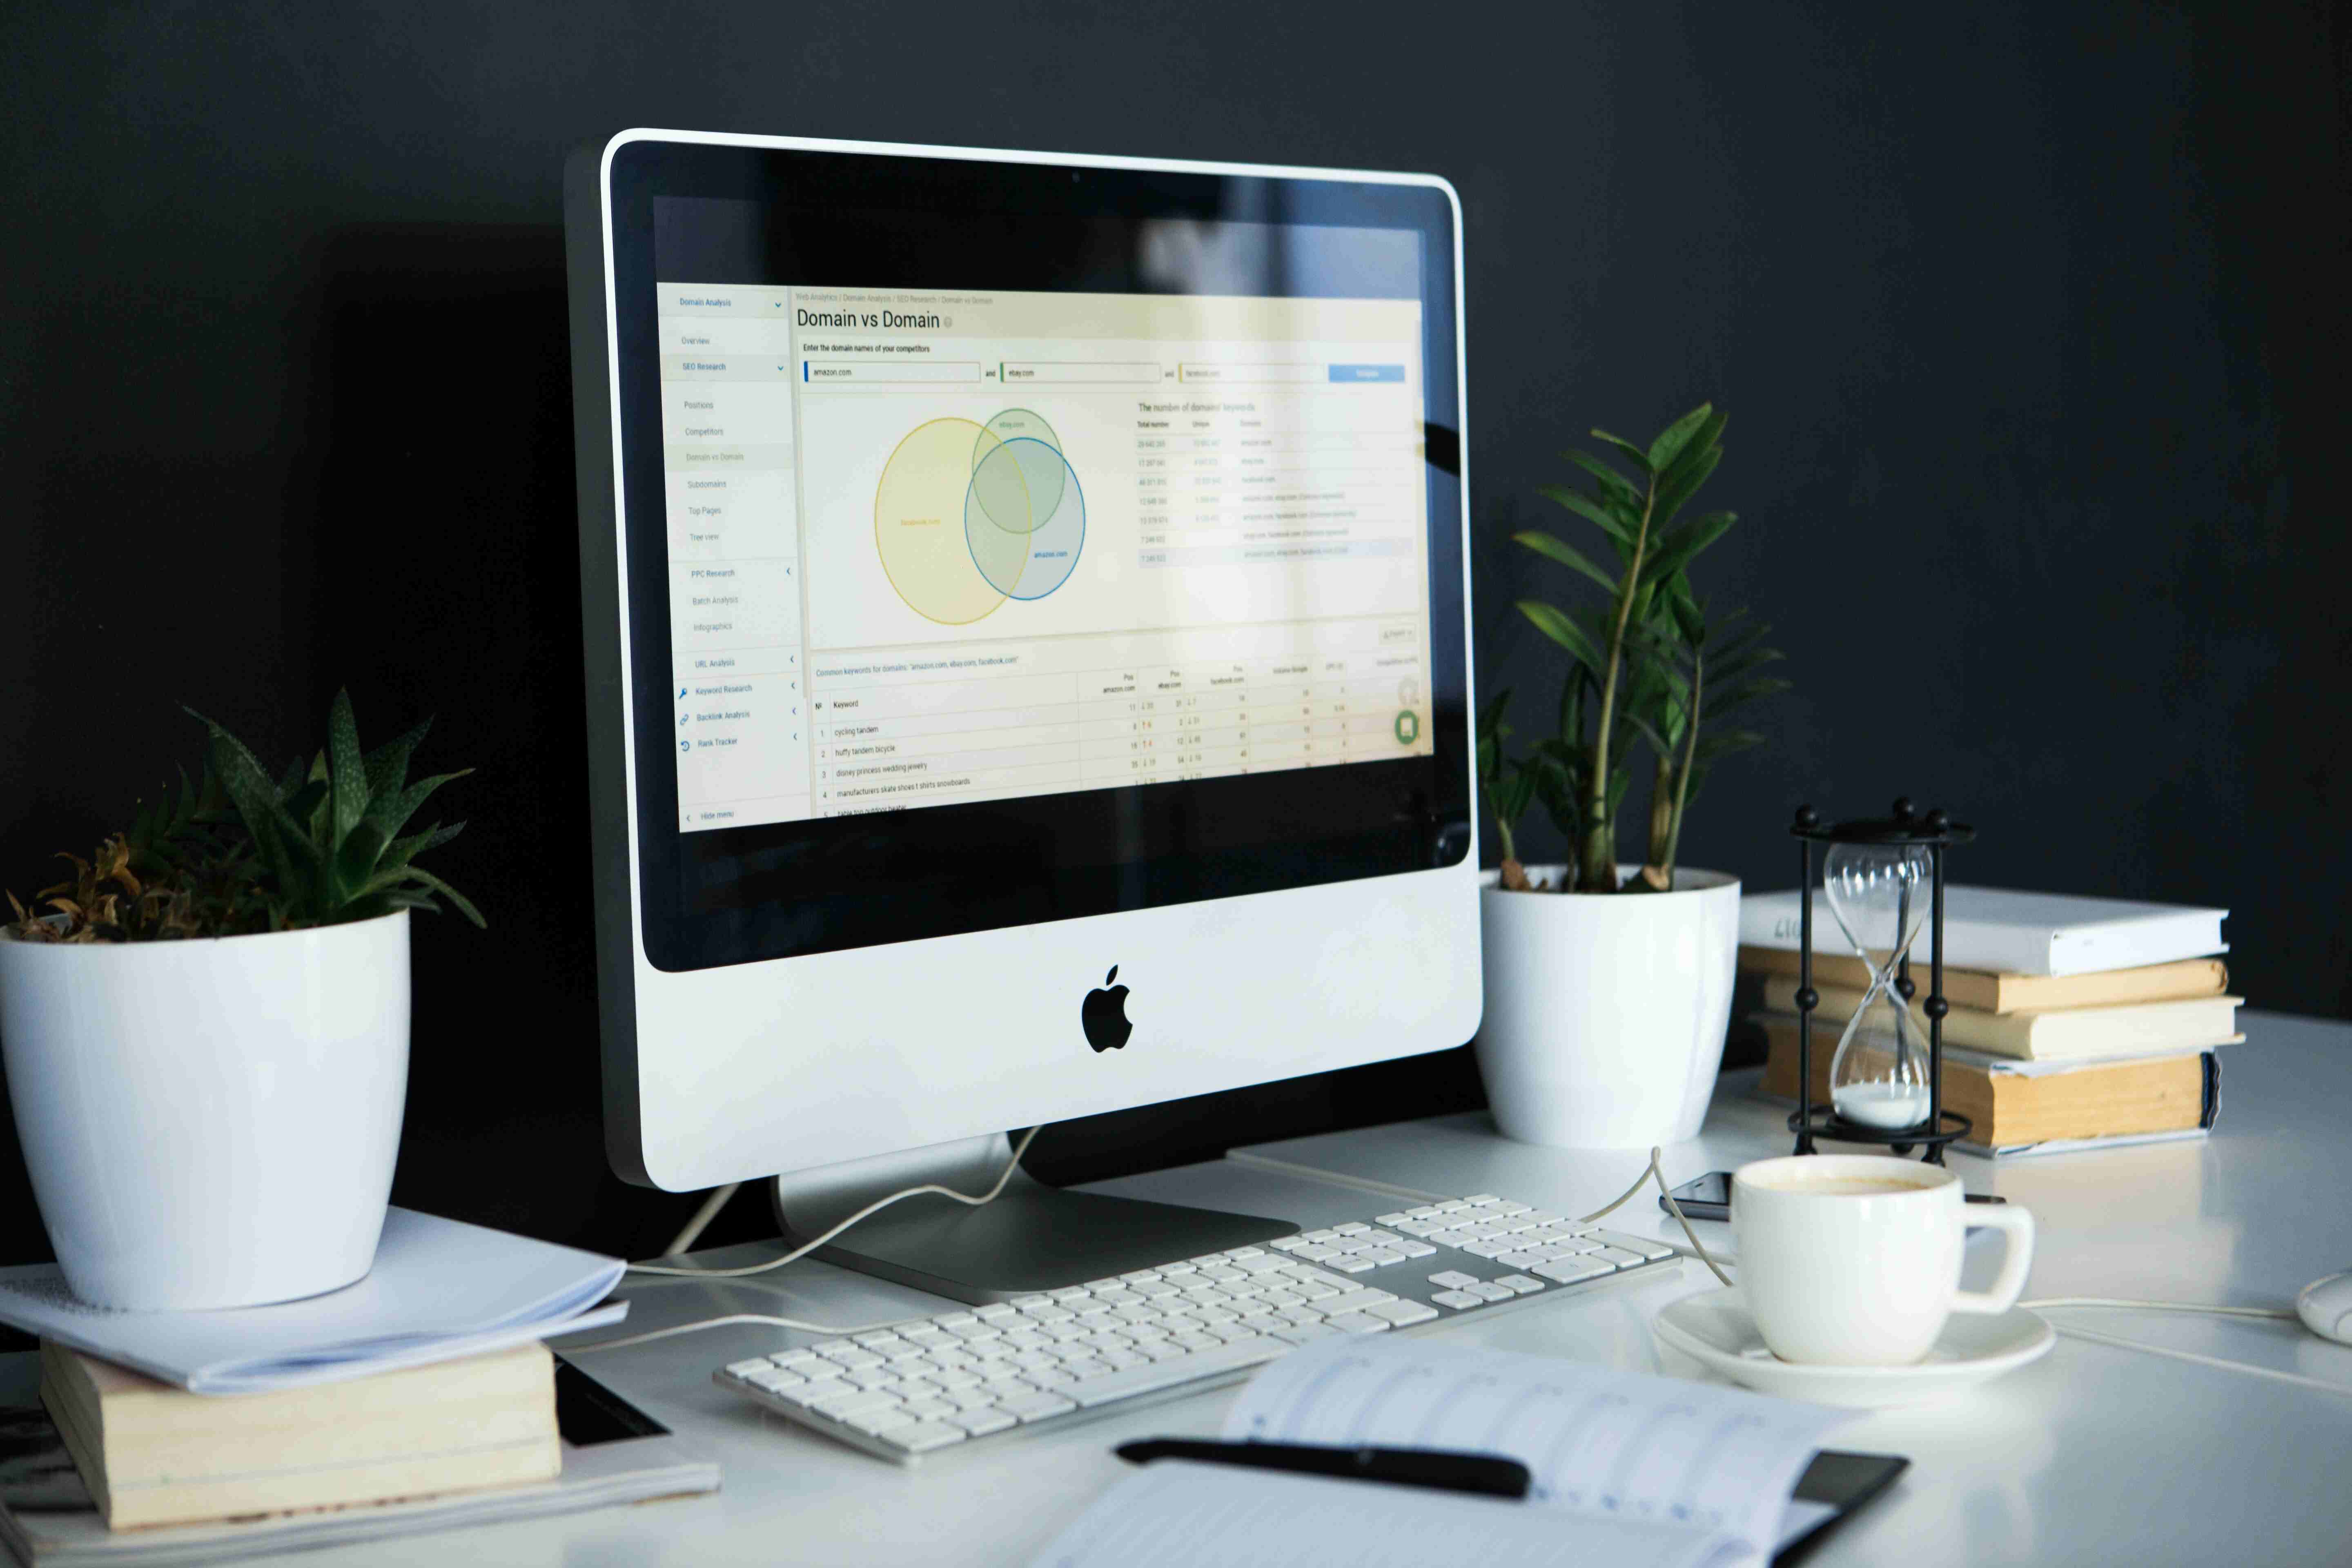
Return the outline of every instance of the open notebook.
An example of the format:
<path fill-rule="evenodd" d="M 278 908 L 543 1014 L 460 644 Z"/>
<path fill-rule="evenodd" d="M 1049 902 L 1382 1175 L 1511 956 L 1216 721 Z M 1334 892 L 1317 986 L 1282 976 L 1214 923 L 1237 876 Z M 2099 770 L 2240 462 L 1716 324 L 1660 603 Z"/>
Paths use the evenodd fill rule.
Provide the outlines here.
<path fill-rule="evenodd" d="M 1378 1568 L 1442 1562 L 1605 1563 L 1615 1568 L 1754 1568 L 1835 1511 L 1790 1496 L 1827 1432 L 1851 1414 L 1742 1392 L 1547 1358 L 1405 1342 L 1347 1340 L 1307 1348 L 1271 1364 L 1242 1392 L 1224 1424 L 1225 1439 L 1498 1454 L 1528 1465 L 1534 1481 L 1526 1501 L 1494 1500 L 1431 1490 L 1176 1461 L 1157 1462 L 1116 1484 L 1035 1560 L 1033 1568 L 1166 1568 L 1213 1562 L 1223 1568 L 1296 1568 L 1337 1562 Z"/>

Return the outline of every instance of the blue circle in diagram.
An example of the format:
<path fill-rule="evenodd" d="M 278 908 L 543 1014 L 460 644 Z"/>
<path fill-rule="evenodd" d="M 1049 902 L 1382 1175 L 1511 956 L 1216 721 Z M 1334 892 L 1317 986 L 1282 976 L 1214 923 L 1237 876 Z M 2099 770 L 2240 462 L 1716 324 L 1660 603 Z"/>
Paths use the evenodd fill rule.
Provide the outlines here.
<path fill-rule="evenodd" d="M 998 443 L 978 459 L 966 489 L 964 528 L 972 562 L 991 586 L 1012 599 L 1036 600 L 1050 595 L 1070 577 L 1081 552 L 1085 534 L 1085 503 L 1077 477 L 1059 450 L 1048 442 L 1025 435 Z"/>

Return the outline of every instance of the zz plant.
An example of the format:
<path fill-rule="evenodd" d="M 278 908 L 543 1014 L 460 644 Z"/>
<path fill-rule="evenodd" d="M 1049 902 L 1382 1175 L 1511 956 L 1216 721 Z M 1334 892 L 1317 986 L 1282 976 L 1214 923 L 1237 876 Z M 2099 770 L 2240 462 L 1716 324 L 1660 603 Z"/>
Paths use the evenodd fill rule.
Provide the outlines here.
<path fill-rule="evenodd" d="M 476 906 L 415 859 L 458 836 L 462 822 L 403 831 L 436 790 L 471 769 L 408 780 L 411 755 L 430 728 L 430 720 L 373 752 L 362 752 L 350 694 L 344 690 L 331 706 L 326 745 L 305 766 L 299 758 L 274 780 L 247 746 L 200 713 L 211 737 L 199 784 L 181 775 L 179 790 L 139 813 L 131 830 L 108 837 L 89 861 L 68 854 L 74 876 L 37 894 L 32 910 L 9 894 L 16 917 L 6 932 L 18 940 L 70 942 L 137 942 L 289 931 L 366 920 L 406 908 L 437 911 L 444 899 L 478 927 L 486 923 Z"/>
<path fill-rule="evenodd" d="M 1573 848 L 1559 890 L 1605 892 L 1671 889 L 1685 816 L 1715 761 L 1762 740 L 1751 731 L 1701 734 L 1702 726 L 1788 686 L 1760 670 L 1781 656 L 1760 642 L 1769 629 L 1736 611 L 1714 620 L 1691 588 L 1686 568 L 1738 521 L 1729 510 L 1680 515 L 1721 461 L 1726 416 L 1707 403 L 1677 419 L 1644 448 L 1601 429 L 1591 434 L 1614 452 L 1616 462 L 1577 447 L 1564 454 L 1592 481 L 1589 489 L 1549 486 L 1542 493 L 1598 529 L 1616 563 L 1613 572 L 1550 531 L 1515 532 L 1513 542 L 1599 586 L 1604 598 L 1572 611 L 1536 598 L 1518 601 L 1519 612 L 1569 657 L 1552 733 L 1516 758 L 1508 751 L 1507 689 L 1497 696 L 1480 717 L 1477 761 L 1482 794 L 1497 826 L 1505 887 L 1534 890 L 1517 858 L 1516 827 L 1529 807 L 1539 801 Z M 1632 780 L 1635 742 L 1646 742 L 1653 759 L 1647 857 L 1636 874 L 1619 882 L 1616 821 Z"/>

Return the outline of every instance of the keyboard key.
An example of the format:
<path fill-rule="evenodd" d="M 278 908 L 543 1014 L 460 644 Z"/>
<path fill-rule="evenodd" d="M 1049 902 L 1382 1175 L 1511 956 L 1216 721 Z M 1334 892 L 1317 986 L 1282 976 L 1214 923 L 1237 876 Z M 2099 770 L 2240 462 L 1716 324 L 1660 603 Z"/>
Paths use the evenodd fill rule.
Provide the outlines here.
<path fill-rule="evenodd" d="M 1375 1304 L 1365 1309 L 1370 1315 L 1383 1319 L 1400 1328 L 1433 1320 L 1439 1315 L 1434 1309 L 1415 1301 L 1400 1300 L 1393 1301 Z"/>
<path fill-rule="evenodd" d="M 1371 1227 L 1362 1222 L 1350 1222 L 1332 1227 L 1334 1234 L 1342 1237 L 1350 1237 L 1363 1234 Z"/>
<path fill-rule="evenodd" d="M 1303 1346 L 1322 1339 L 1339 1337 L 1343 1331 L 1333 1328 L 1324 1322 L 1297 1324 L 1290 1328 L 1275 1331 L 1274 1337 L 1283 1340 L 1294 1345 Z"/>
<path fill-rule="evenodd" d="M 1440 1233 L 1440 1226 L 1415 1220 L 1406 1220 L 1399 1223 L 1395 1227 L 1399 1232 L 1412 1237 L 1427 1237 Z"/>
<path fill-rule="evenodd" d="M 1612 1265 L 1579 1255 L 1539 1266 L 1531 1271 L 1546 1280 L 1565 1284 L 1600 1277 L 1614 1272 Z"/>
<path fill-rule="evenodd" d="M 1505 1201 L 1497 1195 L 1489 1194 L 1469 1195 L 1461 1201 L 1472 1206 L 1483 1207 L 1499 1205 Z"/>
<path fill-rule="evenodd" d="M 773 1370 L 773 1363 L 769 1357 L 761 1356 L 729 1363 L 724 1369 L 729 1375 L 742 1378 L 755 1372 Z"/>
<path fill-rule="evenodd" d="M 854 1412 L 887 1407 L 895 1408 L 901 1403 L 898 1395 L 882 1391 L 854 1391 L 807 1402 L 807 1407 L 821 1415 L 836 1419 L 845 1419 Z"/>
<path fill-rule="evenodd" d="M 1019 1424 L 1016 1416 L 1001 1409 L 986 1405 L 960 1411 L 942 1419 L 972 1436 L 980 1436 L 1012 1427 Z"/>
<path fill-rule="evenodd" d="M 1543 1282 L 1525 1274 L 1514 1273 L 1500 1277 L 1492 1283 L 1506 1288 L 1519 1295 L 1537 1293 L 1546 1288 Z"/>
<path fill-rule="evenodd" d="M 842 1373 L 843 1378 L 854 1387 L 863 1389 L 878 1388 L 898 1381 L 901 1374 L 887 1366 L 845 1370 Z"/>
<path fill-rule="evenodd" d="M 1496 1213 L 1506 1215 L 1517 1215 L 1533 1213 L 1531 1205 L 1507 1201 L 1496 1206 Z"/>
<path fill-rule="evenodd" d="M 1368 1260 L 1376 1268 L 1403 1261 L 1408 1255 L 1391 1247 L 1377 1246 L 1354 1255 Z"/>
<path fill-rule="evenodd" d="M 942 1421 L 935 1421 L 889 1428 L 876 1435 L 885 1443 L 912 1453 L 922 1453 L 965 1440 L 968 1432 L 960 1426 Z"/>
<path fill-rule="evenodd" d="M 1268 1244 L 1270 1247 L 1287 1253 L 1308 1244 L 1301 1235 L 1274 1239 Z"/>
<path fill-rule="evenodd" d="M 820 1399 L 856 1393 L 855 1386 L 838 1378 L 814 1379 L 796 1387 L 778 1391 L 778 1396 L 795 1404 L 808 1405 Z"/>
<path fill-rule="evenodd" d="M 1288 1259 L 1279 1255 L 1260 1252 L 1249 1258 L 1238 1259 L 1235 1266 L 1253 1276 L 1281 1270 L 1288 1267 Z"/>
<path fill-rule="evenodd" d="M 752 1386 L 772 1394 L 781 1394 L 786 1390 L 804 1385 L 809 1380 L 795 1373 L 770 1367 L 761 1367 L 745 1375 L 743 1380 Z"/>
<path fill-rule="evenodd" d="M 1483 1258 L 1493 1259 L 1512 1248 L 1504 1244 L 1484 1240 L 1471 1240 L 1461 1246 L 1460 1250 Z"/>
<path fill-rule="evenodd" d="M 1327 1315 L 1345 1313 L 1362 1310 L 1373 1304 L 1397 1300 L 1395 1293 L 1376 1289 L 1363 1288 L 1317 1304 Z"/>
<path fill-rule="evenodd" d="M 1074 1401 L 1052 1393 L 1040 1391 L 1024 1394 L 1011 1394 L 999 1401 L 998 1407 L 1025 1423 L 1034 1422 L 1077 1408 Z"/>
<path fill-rule="evenodd" d="M 898 1407 L 884 1406 L 850 1412 L 839 1417 L 844 1424 L 871 1435 L 879 1436 L 889 1430 L 918 1425 Z"/>
<path fill-rule="evenodd" d="M 1088 1407 L 1255 1365 L 1274 1359 L 1293 1347 L 1286 1342 L 1269 1337 L 1247 1337 L 1186 1358 L 1096 1375 L 1051 1382 L 1049 1389 Z"/>
<path fill-rule="evenodd" d="M 1648 1260 L 1642 1254 L 1621 1248 L 1604 1246 L 1588 1256 L 1594 1261 L 1605 1261 L 1617 1268 L 1622 1268 L 1639 1265 Z"/>
<path fill-rule="evenodd" d="M 1653 1239 L 1607 1231 L 1595 1231 L 1593 1238 L 1608 1246 L 1633 1252 L 1646 1259 L 1654 1261 L 1674 1257 L 1674 1249 L 1663 1243 Z"/>
<path fill-rule="evenodd" d="M 1436 1302 L 1455 1310 L 1461 1310 L 1478 1306 L 1483 1304 L 1482 1298 L 1459 1289 L 1445 1289 L 1434 1293 L 1431 1299 Z"/>
<path fill-rule="evenodd" d="M 1325 1267 L 1348 1274 L 1356 1274 L 1369 1271 L 1375 1266 L 1370 1259 L 1360 1255 L 1349 1255 L 1330 1258 L 1321 1260 Z"/>
<path fill-rule="evenodd" d="M 1445 1289 L 1458 1290 L 1478 1282 L 1475 1277 L 1450 1269 L 1430 1275 L 1427 1282 Z"/>
<path fill-rule="evenodd" d="M 1327 1320 L 1328 1326 L 1350 1333 L 1365 1333 L 1384 1331 L 1391 1326 L 1386 1320 L 1361 1311 L 1340 1314 Z"/>
<path fill-rule="evenodd" d="M 1393 1249 L 1408 1259 L 1417 1258 L 1433 1255 L 1438 1249 L 1423 1241 L 1404 1238 L 1400 1238 L 1393 1246 Z"/>
<path fill-rule="evenodd" d="M 1436 1205 L 1423 1205 L 1404 1212 L 1407 1217 L 1417 1221 L 1429 1219 L 1438 1215 L 1440 1211 Z"/>
<path fill-rule="evenodd" d="M 1466 1292 L 1479 1297 L 1489 1301 L 1511 1300 L 1516 1293 L 1508 1288 L 1496 1283 L 1481 1283 L 1466 1288 Z"/>
<path fill-rule="evenodd" d="M 925 1420 L 943 1419 L 952 1416 L 958 1408 L 952 1402 L 933 1398 L 929 1399 L 909 1399 L 899 1408 L 909 1417 Z"/>
<path fill-rule="evenodd" d="M 816 1375 L 811 1369 L 819 1366 L 822 1359 L 810 1350 L 801 1349 L 776 1353 L 767 1358 L 772 1364 L 780 1369 L 803 1371 L 803 1375 Z"/>
<path fill-rule="evenodd" d="M 1402 1223 L 1410 1217 L 1408 1214 L 1402 1211 L 1376 1216 L 1376 1224 L 1382 1226 L 1393 1226 Z"/>

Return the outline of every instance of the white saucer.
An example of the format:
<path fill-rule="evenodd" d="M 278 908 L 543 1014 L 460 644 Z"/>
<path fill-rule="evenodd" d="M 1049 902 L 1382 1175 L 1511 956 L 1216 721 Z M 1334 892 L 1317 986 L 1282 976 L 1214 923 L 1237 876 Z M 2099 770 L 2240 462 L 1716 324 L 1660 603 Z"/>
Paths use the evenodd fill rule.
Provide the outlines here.
<path fill-rule="evenodd" d="M 1830 1405 L 1874 1408 L 1941 1399 L 2030 1363 L 2050 1352 L 2057 1338 L 2048 1323 L 2032 1311 L 2017 1308 L 1998 1315 L 1954 1314 L 1923 1362 L 1906 1366 L 1805 1365 L 1782 1362 L 1770 1354 L 1736 1287 L 1682 1298 L 1661 1310 L 1652 1324 L 1658 1339 L 1723 1375 L 1762 1393 Z"/>

